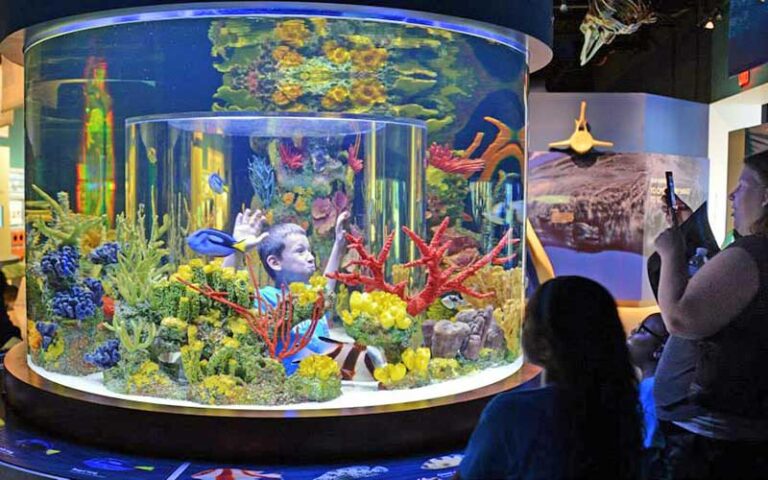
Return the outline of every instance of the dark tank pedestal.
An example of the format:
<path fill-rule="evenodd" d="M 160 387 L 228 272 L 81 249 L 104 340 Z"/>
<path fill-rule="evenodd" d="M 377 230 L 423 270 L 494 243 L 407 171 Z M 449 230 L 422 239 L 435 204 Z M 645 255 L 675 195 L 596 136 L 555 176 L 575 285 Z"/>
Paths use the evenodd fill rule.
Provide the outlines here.
<path fill-rule="evenodd" d="M 292 463 L 346 459 L 460 447 L 465 444 L 487 402 L 496 394 L 519 386 L 535 376 L 540 369 L 527 364 L 507 379 L 477 390 L 432 400 L 375 407 L 315 410 L 247 410 L 182 407 L 118 399 L 81 392 L 46 380 L 28 368 L 25 343 L 13 348 L 5 358 L 7 403 L 19 415 L 45 429 L 75 440 L 127 452 L 153 455 L 194 457 L 221 460 L 268 460 L 274 463 Z"/>

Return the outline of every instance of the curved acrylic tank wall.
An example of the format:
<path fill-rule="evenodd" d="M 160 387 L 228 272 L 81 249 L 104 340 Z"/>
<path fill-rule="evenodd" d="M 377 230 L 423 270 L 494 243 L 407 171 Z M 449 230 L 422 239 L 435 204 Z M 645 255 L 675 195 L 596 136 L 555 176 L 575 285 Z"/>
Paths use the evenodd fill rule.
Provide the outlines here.
<path fill-rule="evenodd" d="M 488 385 L 513 373 L 520 366 L 519 333 L 522 300 L 523 172 L 527 65 L 524 37 L 511 31 L 450 19 L 388 18 L 344 11 L 320 10 L 265 15 L 245 5 L 241 8 L 154 12 L 47 26 L 31 36 L 26 50 L 27 198 L 48 199 L 29 210 L 28 303 L 31 366 L 46 378 L 100 394 L 152 396 L 158 402 L 259 405 L 364 406 L 444 396 Z M 331 255 L 336 221 L 343 211 L 351 213 L 349 246 L 335 292 L 320 296 L 322 280 L 291 285 L 272 310 L 256 292 L 271 280 L 252 254 L 253 271 L 229 269 L 212 258 L 232 251 L 231 233 L 239 211 L 262 209 L 269 225 L 287 221 L 306 228 L 311 249 L 323 264 Z M 332 348 L 321 337 L 369 345 L 363 353 L 349 343 Z M 379 383 L 392 391 L 371 389 Z"/>

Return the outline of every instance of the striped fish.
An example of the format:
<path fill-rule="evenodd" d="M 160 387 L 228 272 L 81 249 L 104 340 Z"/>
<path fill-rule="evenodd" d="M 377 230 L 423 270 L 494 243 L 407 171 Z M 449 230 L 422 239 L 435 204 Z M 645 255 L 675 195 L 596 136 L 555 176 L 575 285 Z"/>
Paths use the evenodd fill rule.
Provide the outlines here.
<path fill-rule="evenodd" d="M 380 350 L 375 347 L 362 345 L 363 344 L 342 342 L 322 336 L 318 338 L 327 345 L 319 353 L 328 356 L 334 360 L 340 367 L 343 380 L 366 381 L 375 381 L 373 374 L 375 369 L 384 365 L 386 361 Z"/>

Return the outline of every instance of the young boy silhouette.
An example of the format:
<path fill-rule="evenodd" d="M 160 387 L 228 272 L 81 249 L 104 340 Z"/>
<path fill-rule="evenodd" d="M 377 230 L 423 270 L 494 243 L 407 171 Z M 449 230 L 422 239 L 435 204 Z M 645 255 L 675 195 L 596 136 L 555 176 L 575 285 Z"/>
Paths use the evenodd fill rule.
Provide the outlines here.
<path fill-rule="evenodd" d="M 641 379 L 639 385 L 640 402 L 643 410 L 644 426 L 644 443 L 646 459 L 649 470 L 649 478 L 666 478 L 663 474 L 666 470 L 662 450 L 664 446 L 664 439 L 657 420 L 653 395 L 655 372 L 665 344 L 669 336 L 660 313 L 655 313 L 645 318 L 628 336 L 627 345 L 631 361 L 639 371 Z"/>

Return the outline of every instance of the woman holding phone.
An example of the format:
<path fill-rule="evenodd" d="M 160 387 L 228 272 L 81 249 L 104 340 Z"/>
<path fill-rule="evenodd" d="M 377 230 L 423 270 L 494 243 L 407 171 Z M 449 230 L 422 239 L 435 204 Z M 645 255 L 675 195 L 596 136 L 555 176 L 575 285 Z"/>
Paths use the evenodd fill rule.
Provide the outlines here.
<path fill-rule="evenodd" d="M 688 278 L 684 241 L 679 228 L 674 226 L 662 233 L 656 240 L 657 251 L 661 257 L 661 270 L 658 299 L 666 327 L 671 335 L 696 341 L 696 367 L 689 393 L 691 402 L 698 407 L 695 417 L 675 423 L 674 443 L 678 449 L 673 456 L 673 473 L 675 478 L 764 478 L 768 469 L 768 151 L 747 158 L 736 189 L 730 194 L 736 231 L 741 237 L 703 266 L 693 278 Z"/>

